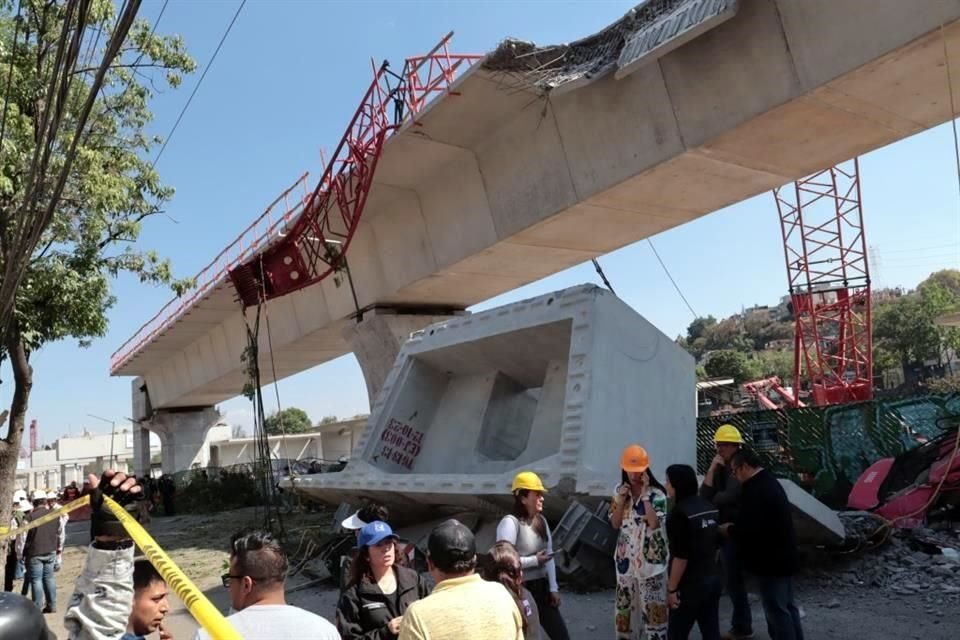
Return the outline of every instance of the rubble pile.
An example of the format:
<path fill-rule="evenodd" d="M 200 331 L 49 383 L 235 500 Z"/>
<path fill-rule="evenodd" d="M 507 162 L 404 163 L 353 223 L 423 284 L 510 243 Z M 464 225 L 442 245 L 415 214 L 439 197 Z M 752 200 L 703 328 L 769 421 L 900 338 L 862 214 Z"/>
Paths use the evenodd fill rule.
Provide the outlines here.
<path fill-rule="evenodd" d="M 686 0 L 643 0 L 625 14 L 621 19 L 597 33 L 568 44 L 538 46 L 534 43 L 511 38 L 504 40 L 482 63 L 486 70 L 518 75 L 516 82 L 518 88 L 536 88 L 542 91 L 550 91 L 566 83 L 599 76 L 616 68 L 619 55 L 631 35 L 681 7 Z"/>
<path fill-rule="evenodd" d="M 857 591 L 866 590 L 880 590 L 891 596 L 918 596 L 931 607 L 960 603 L 960 529 L 945 526 L 938 530 L 926 528 L 884 531 L 872 537 L 881 523 L 869 513 L 842 514 L 850 538 L 862 540 L 860 544 L 847 551 L 818 554 L 808 559 L 803 579 L 822 592 L 829 592 L 835 596 L 846 589 Z"/>

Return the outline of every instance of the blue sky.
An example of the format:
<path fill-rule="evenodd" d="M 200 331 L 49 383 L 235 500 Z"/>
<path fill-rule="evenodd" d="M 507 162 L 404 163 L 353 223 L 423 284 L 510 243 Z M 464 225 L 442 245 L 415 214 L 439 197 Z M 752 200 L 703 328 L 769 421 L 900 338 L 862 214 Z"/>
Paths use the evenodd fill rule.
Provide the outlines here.
<path fill-rule="evenodd" d="M 172 258 L 177 275 L 191 276 L 233 239 L 271 200 L 305 170 L 318 174 L 320 149 L 335 145 L 370 78 L 370 57 L 401 64 L 404 57 L 424 52 L 451 29 L 456 52 L 485 53 L 508 35 L 544 44 L 570 41 L 597 30 L 624 14 L 637 0 L 580 2 L 308 2 L 304 0 L 249 0 L 157 167 L 165 182 L 178 190 L 167 211 L 176 222 L 160 216 L 146 225 L 140 244 Z M 875 286 L 912 286 L 938 268 L 960 268 L 960 206 L 951 130 L 946 124 L 861 158 L 861 173 L 868 242 L 877 258 L 872 266 Z M 654 237 L 657 248 L 696 312 L 722 317 L 755 303 L 774 303 L 787 292 L 778 220 L 772 196 L 764 194 Z M 86 350 L 69 341 L 49 346 L 34 356 L 35 380 L 29 416 L 41 422 L 41 441 L 47 442 L 69 432 L 110 430 L 110 425 L 86 416 L 89 412 L 124 423 L 130 407 L 130 379 L 108 377 L 109 354 L 164 304 L 171 294 L 121 278 L 114 287 L 119 301 L 110 314 L 110 333 Z M 692 317 L 659 266 L 645 241 L 600 258 L 617 293 L 668 335 L 682 333 Z M 354 358 L 349 355 L 279 383 L 283 406 L 301 406 L 315 419 L 328 414 L 347 416 L 367 411 L 366 389 Z M 171 0 L 157 32 L 181 34 L 201 68 L 207 62 L 240 0 L 193 2 Z M 482 308 L 597 279 L 589 262 L 477 306 Z M 199 77 L 199 72 L 154 100 L 154 132 L 166 135 Z M 243 398 L 220 405 L 231 422 L 250 425 L 250 404 Z M 12 390 L 9 367 L 0 370 L 0 406 L 8 407 Z M 160 11 L 160 0 L 147 0 L 140 15 L 152 21 Z"/>

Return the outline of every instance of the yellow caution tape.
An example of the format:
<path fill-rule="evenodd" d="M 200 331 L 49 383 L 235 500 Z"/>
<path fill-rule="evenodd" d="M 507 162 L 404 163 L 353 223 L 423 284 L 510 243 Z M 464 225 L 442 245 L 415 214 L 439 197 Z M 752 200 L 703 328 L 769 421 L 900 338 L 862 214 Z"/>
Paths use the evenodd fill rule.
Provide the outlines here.
<path fill-rule="evenodd" d="M 88 505 L 90 501 L 90 496 L 88 495 L 77 499 L 67 504 L 13 530 L 5 526 L 0 526 L 0 541 L 16 536 L 66 515 L 75 510 Z"/>
<path fill-rule="evenodd" d="M 127 533 L 186 606 L 193 617 L 210 635 L 213 640 L 244 640 L 219 611 L 203 594 L 137 521 L 129 515 L 123 507 L 110 498 L 105 496 L 104 505 L 121 523 Z M 22 526 L 12 530 L 7 527 L 0 527 L 0 542 L 55 520 L 89 504 L 91 496 L 87 495 L 71 502 Z"/>
<path fill-rule="evenodd" d="M 207 631 L 214 640 L 242 640 L 242 638 L 219 611 L 161 548 L 142 526 L 117 503 L 108 497 L 104 497 L 104 504 L 121 523 L 127 532 L 172 589 L 184 603 L 197 622 Z"/>

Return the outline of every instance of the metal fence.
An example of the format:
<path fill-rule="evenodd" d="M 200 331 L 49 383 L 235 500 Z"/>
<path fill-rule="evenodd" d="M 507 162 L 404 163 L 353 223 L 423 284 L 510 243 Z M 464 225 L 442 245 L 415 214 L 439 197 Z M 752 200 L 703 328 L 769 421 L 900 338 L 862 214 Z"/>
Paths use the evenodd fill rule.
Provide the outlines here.
<path fill-rule="evenodd" d="M 960 393 L 931 395 L 839 405 L 750 412 L 698 418 L 697 426 L 698 472 L 704 473 L 714 455 L 713 434 L 721 424 L 733 424 L 765 459 L 768 467 L 781 477 L 790 478 L 832 508 L 844 508 L 851 488 L 862 473 L 875 461 L 910 450 L 942 432 L 946 425 L 943 418 L 960 415 Z"/>
<path fill-rule="evenodd" d="M 266 486 L 271 488 L 271 496 L 265 496 L 263 478 L 267 471 L 266 465 L 254 463 L 242 463 L 218 467 L 195 468 L 181 471 L 171 475 L 176 491 L 177 508 L 186 511 L 200 511 L 219 510 L 263 505 L 272 499 L 282 506 L 292 508 L 296 499 L 293 494 L 278 487 L 283 476 L 338 472 L 344 468 L 346 462 L 325 460 L 316 458 L 296 459 L 272 459 L 271 466 L 272 480 L 268 480 Z"/>

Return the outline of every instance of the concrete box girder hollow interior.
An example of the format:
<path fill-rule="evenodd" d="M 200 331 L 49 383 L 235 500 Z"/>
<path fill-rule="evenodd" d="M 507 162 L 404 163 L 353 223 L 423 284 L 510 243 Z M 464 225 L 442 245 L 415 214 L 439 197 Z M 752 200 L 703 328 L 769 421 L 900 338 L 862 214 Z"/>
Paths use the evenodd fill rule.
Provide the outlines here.
<path fill-rule="evenodd" d="M 475 314 L 457 317 L 416 332 L 403 346 L 372 409 L 370 419 L 344 472 L 293 478 L 296 489 L 330 503 L 361 499 L 381 500 L 410 507 L 399 511 L 409 517 L 430 507 L 502 508 L 509 505 L 510 485 L 515 472 L 530 469 L 540 474 L 549 490 L 547 513 L 559 517 L 572 497 L 583 496 L 608 497 L 620 478 L 619 455 L 624 445 L 636 442 L 647 448 L 659 478 L 668 464 L 695 461 L 695 375 L 693 358 L 613 294 L 591 285 L 582 285 Z"/>

